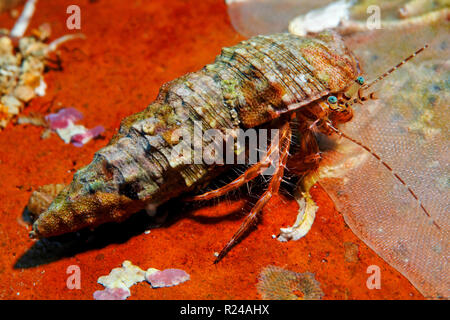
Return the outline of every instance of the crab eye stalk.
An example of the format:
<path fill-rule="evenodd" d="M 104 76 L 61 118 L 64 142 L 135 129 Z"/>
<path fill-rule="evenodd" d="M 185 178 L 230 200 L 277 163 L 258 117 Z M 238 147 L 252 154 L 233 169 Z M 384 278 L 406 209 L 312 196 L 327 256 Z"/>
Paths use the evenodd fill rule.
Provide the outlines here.
<path fill-rule="evenodd" d="M 358 76 L 356 80 L 356 81 L 359 85 L 363 85 L 364 83 L 364 78 L 362 76 Z"/>
<path fill-rule="evenodd" d="M 330 104 L 336 104 L 338 101 L 336 97 L 334 96 L 329 96 L 327 100 Z"/>

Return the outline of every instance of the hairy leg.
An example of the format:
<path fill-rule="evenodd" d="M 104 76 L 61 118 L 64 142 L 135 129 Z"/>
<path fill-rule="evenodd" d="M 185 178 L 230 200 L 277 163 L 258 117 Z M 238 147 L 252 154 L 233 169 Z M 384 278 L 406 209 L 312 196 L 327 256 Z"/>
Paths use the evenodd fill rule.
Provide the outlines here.
<path fill-rule="evenodd" d="M 219 254 L 214 263 L 218 263 L 223 258 L 242 236 L 256 221 L 261 210 L 274 194 L 278 193 L 281 181 L 283 177 L 284 171 L 289 153 L 289 150 L 291 138 L 291 131 L 289 123 L 287 122 L 283 125 L 282 129 L 286 134 L 280 134 L 279 144 L 277 148 L 280 150 L 280 155 L 276 164 L 275 165 L 276 169 L 269 183 L 268 188 L 257 202 L 245 219 L 240 227 L 228 243 Z"/>
<path fill-rule="evenodd" d="M 317 141 L 311 128 L 304 122 L 302 122 L 296 133 L 299 137 L 299 142 L 298 149 L 288 162 L 288 167 L 290 171 L 302 177 L 298 183 L 295 191 L 294 196 L 299 205 L 297 218 L 293 226 L 286 228 L 281 228 L 278 240 L 281 241 L 297 240 L 305 236 L 312 226 L 314 221 L 316 212 L 318 208 L 311 197 L 309 191 L 312 186 L 316 183 L 320 175 L 319 171 L 319 164 L 321 160 L 321 156 Z"/>

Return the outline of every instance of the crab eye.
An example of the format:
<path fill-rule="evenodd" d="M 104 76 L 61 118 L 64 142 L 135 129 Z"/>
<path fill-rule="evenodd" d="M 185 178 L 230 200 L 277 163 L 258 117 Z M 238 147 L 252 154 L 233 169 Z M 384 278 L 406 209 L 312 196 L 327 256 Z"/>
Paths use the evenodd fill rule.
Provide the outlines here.
<path fill-rule="evenodd" d="M 364 83 L 364 78 L 362 76 L 358 76 L 356 80 L 356 81 L 358 84 L 363 85 Z"/>
<path fill-rule="evenodd" d="M 335 96 L 329 96 L 327 100 L 330 104 L 336 104 L 338 100 L 337 99 Z"/>

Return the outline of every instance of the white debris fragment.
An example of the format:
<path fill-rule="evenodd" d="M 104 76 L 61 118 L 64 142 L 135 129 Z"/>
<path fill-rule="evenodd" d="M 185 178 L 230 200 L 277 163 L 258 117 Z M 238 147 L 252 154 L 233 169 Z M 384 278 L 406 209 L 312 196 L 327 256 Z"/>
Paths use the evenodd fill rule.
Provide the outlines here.
<path fill-rule="evenodd" d="M 101 284 L 107 288 L 120 288 L 128 290 L 131 286 L 137 283 L 144 281 L 146 272 L 137 266 L 133 265 L 130 261 L 127 260 L 123 262 L 122 267 L 112 269 L 109 275 L 99 277 L 97 281 L 100 285 Z"/>
<path fill-rule="evenodd" d="M 47 86 L 42 76 L 40 80 L 39 86 L 34 89 L 34 90 L 36 94 L 37 95 L 42 97 L 43 95 L 44 97 L 46 92 Z"/>
<path fill-rule="evenodd" d="M 96 300 L 126 300 L 131 294 L 129 288 L 135 284 L 146 280 L 151 284 L 153 288 L 168 287 L 177 285 L 190 279 L 190 275 L 180 269 L 174 269 L 172 268 L 161 271 L 155 268 L 149 268 L 145 271 L 134 265 L 130 261 L 125 260 L 120 268 L 116 268 L 112 269 L 109 275 L 99 277 L 97 282 L 106 288 L 103 290 L 98 290 L 94 292 L 93 297 Z"/>
<path fill-rule="evenodd" d="M 327 6 L 311 11 L 292 20 L 289 24 L 289 32 L 301 36 L 305 36 L 309 32 L 319 32 L 325 29 L 337 27 L 341 22 L 341 21 L 348 20 L 350 7 L 354 4 L 355 0 L 341 0 L 339 1 L 333 2 Z"/>
<path fill-rule="evenodd" d="M 103 126 L 98 126 L 88 130 L 88 129 L 81 125 L 75 125 L 75 122 L 83 118 L 83 115 L 76 109 L 71 107 L 69 108 L 64 108 L 58 111 L 58 113 L 49 114 L 45 118 L 49 125 L 49 128 L 57 132 L 61 139 L 66 143 L 71 143 L 76 146 L 80 147 L 87 143 L 87 142 L 101 134 L 104 130 Z"/>
<path fill-rule="evenodd" d="M 23 36 L 26 30 L 35 11 L 35 7 L 37 0 L 28 0 L 24 7 L 24 8 L 21 15 L 11 31 L 10 36 L 19 38 Z"/>
<path fill-rule="evenodd" d="M 82 125 L 76 125 L 72 122 L 70 122 L 68 126 L 64 128 L 60 128 L 56 129 L 56 131 L 60 138 L 67 144 L 71 142 L 72 136 L 79 134 L 83 134 L 86 132 L 86 128 Z"/>

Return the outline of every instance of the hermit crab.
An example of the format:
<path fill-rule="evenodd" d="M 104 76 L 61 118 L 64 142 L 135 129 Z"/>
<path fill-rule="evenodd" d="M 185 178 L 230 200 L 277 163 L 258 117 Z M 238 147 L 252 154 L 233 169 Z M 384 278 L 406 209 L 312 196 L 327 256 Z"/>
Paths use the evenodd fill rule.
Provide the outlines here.
<path fill-rule="evenodd" d="M 321 169 L 322 153 L 319 140 L 332 136 L 342 137 L 364 148 L 387 168 L 398 181 L 403 184 L 418 204 L 424 215 L 429 215 L 416 194 L 375 152 L 339 130 L 339 125 L 351 120 L 353 115 L 352 106 L 376 98 L 369 88 L 425 49 L 426 45 L 371 82 L 366 83 L 357 60 L 338 34 L 331 30 L 302 37 L 290 34 L 279 34 L 255 37 L 223 50 L 213 63 L 196 72 L 185 75 L 162 86 L 157 99 L 144 110 L 123 120 L 120 129 L 107 146 L 99 150 L 90 164 L 75 173 L 72 183 L 60 192 L 46 211 L 39 215 L 30 234 L 32 238 L 50 237 L 113 221 L 120 222 L 141 209 L 152 210 L 168 200 L 190 193 L 186 199 L 190 201 L 206 200 L 226 194 L 273 168 L 267 188 L 246 217 L 242 225 L 214 261 L 219 262 L 257 219 L 261 210 L 273 195 L 278 193 L 286 168 L 299 177 L 297 196 L 300 206 L 299 219 L 293 227 L 282 230 L 283 239 L 300 238 L 308 232 L 314 220 L 316 207 L 309 193 L 310 188 L 324 173 Z M 240 176 L 227 185 L 200 195 L 193 195 L 230 166 L 204 156 L 199 158 L 195 156 L 197 149 L 211 149 L 211 139 L 217 147 L 230 138 L 235 138 L 238 132 L 263 127 L 275 130 L 265 153 Z M 237 143 L 233 143 L 233 156 L 249 156 Z M 218 139 L 211 138 L 210 130 L 218 134 Z"/>

